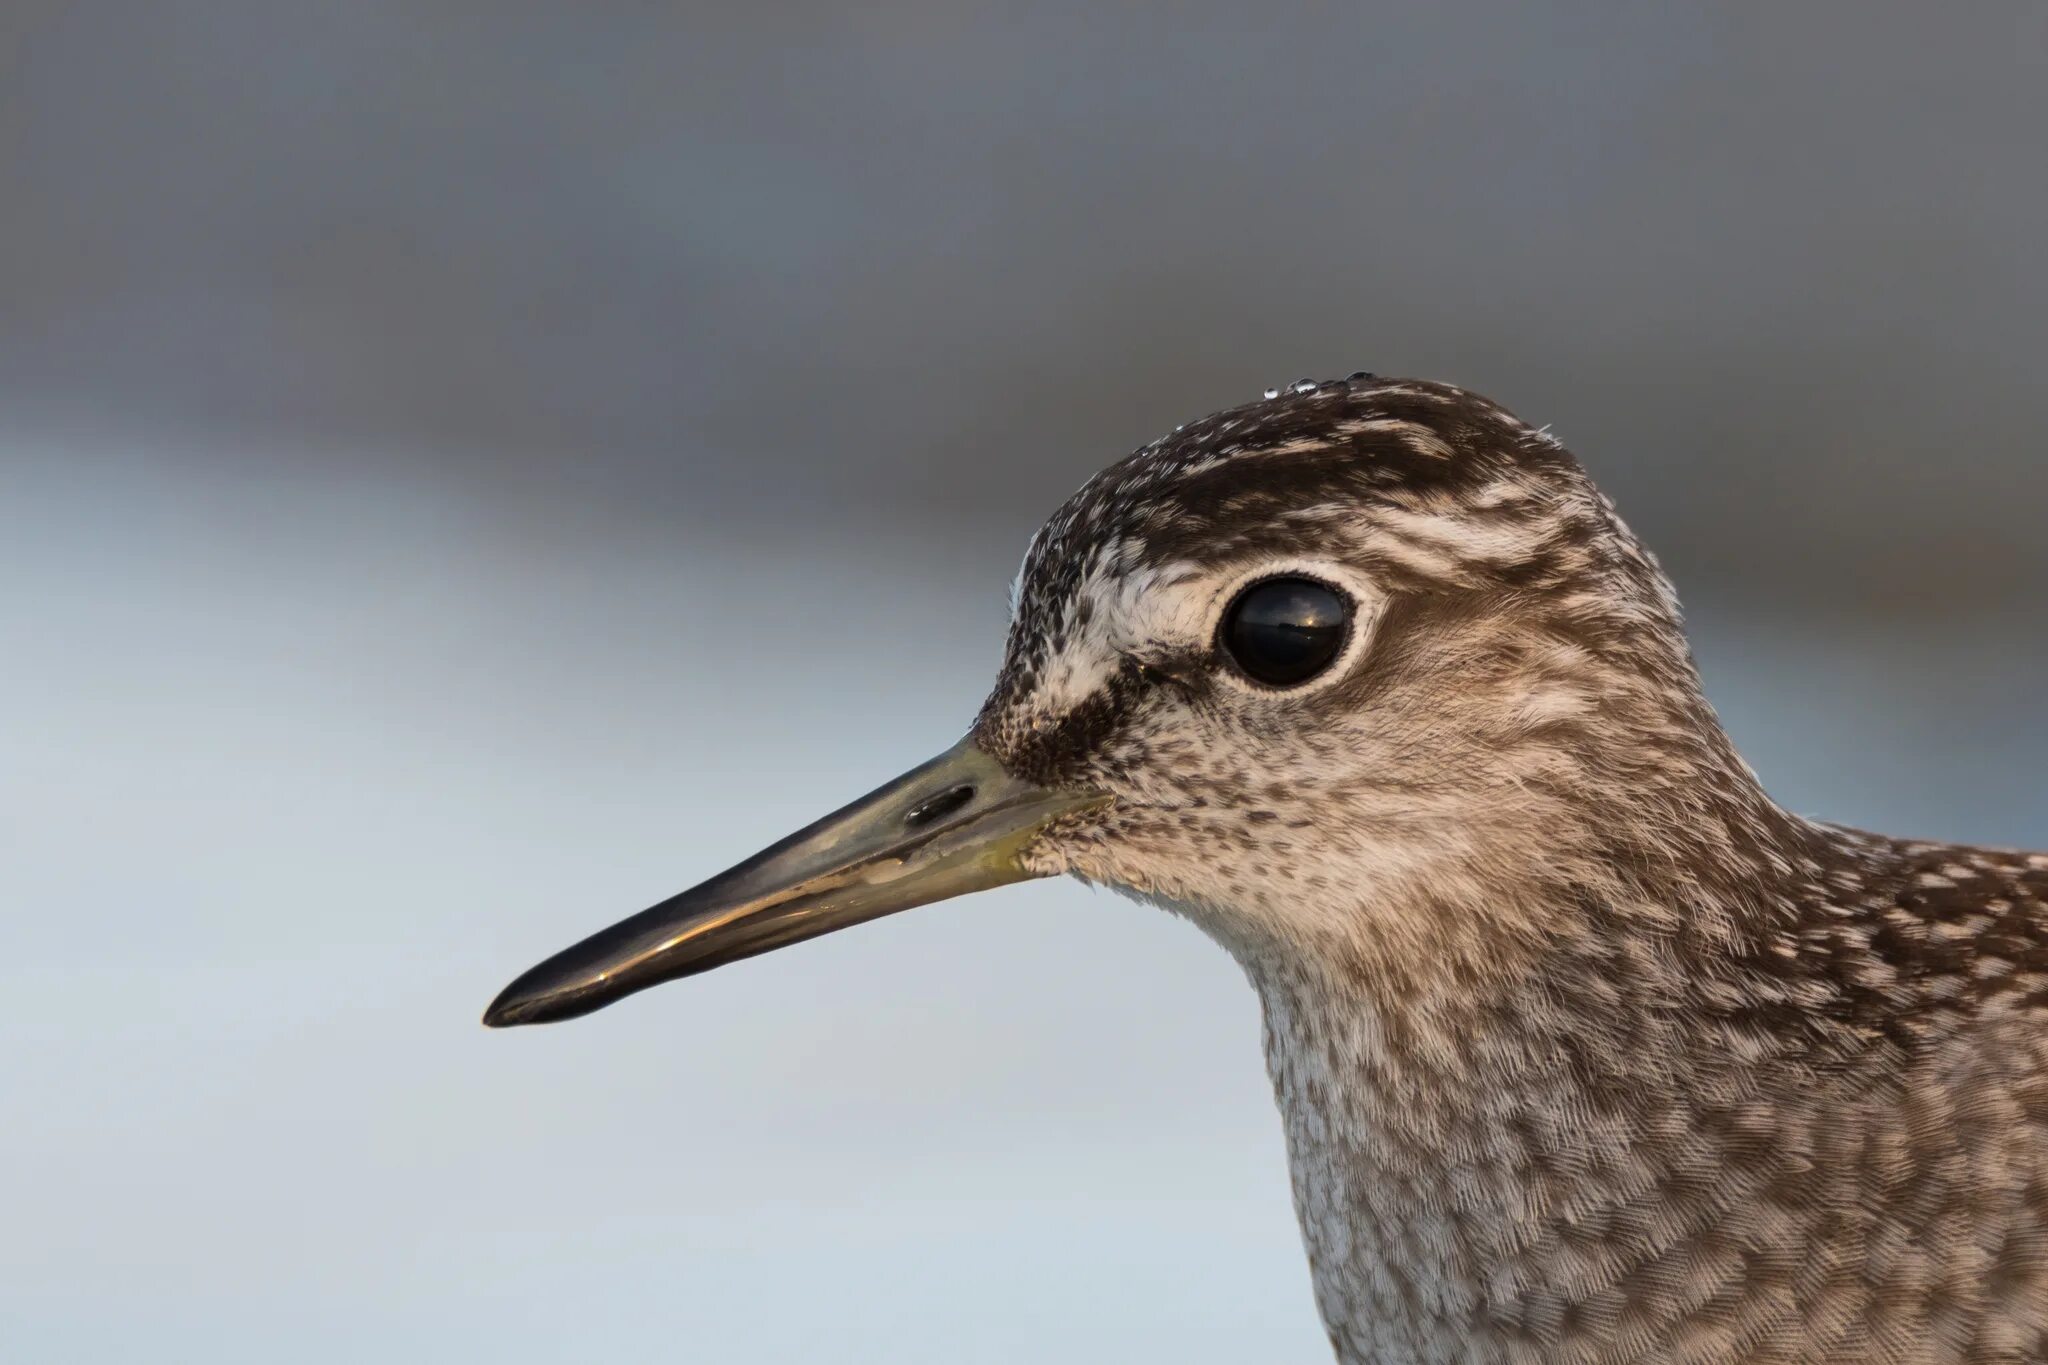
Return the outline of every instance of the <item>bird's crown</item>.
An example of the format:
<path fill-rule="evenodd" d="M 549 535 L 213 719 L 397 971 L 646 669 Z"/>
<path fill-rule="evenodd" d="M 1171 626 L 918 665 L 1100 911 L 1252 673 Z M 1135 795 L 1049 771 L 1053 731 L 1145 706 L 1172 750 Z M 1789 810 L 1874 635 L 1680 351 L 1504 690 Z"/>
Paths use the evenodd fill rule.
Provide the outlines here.
<path fill-rule="evenodd" d="M 1449 384 L 1358 373 L 1334 382 L 1301 381 L 1267 391 L 1263 399 L 1180 426 L 1095 475 L 1047 520 L 1030 544 L 1014 593 L 1014 612 L 1002 677 L 981 718 L 987 737 L 1017 752 L 1104 690 L 1118 672 L 1191 678 L 1229 663 L 1215 650 L 1226 596 L 1252 580 L 1316 568 L 1351 580 L 1353 609 L 1373 613 L 1395 598 L 1482 599 L 1527 611 L 1541 599 L 1576 598 L 1563 613 L 1589 643 L 1640 642 L 1645 627 L 1666 638 L 1676 632 L 1675 607 L 1654 565 L 1568 450 L 1490 400 Z"/>

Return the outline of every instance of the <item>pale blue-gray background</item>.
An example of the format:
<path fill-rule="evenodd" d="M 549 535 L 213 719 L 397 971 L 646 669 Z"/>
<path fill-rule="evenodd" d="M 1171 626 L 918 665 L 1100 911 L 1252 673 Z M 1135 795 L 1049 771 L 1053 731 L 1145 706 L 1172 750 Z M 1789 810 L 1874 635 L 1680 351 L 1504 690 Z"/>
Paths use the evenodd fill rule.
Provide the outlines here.
<path fill-rule="evenodd" d="M 2047 17 L 2038 5 L 1079 7 L 1021 18 L 984 5 L 12 4 L 0 17 L 0 1357 L 21 1360 L 1226 1361 L 1323 1359 L 1260 1062 L 1254 1004 L 1228 961 L 1186 926 L 1118 899 L 1042 884 L 907 916 L 654 993 L 567 1028 L 486 1034 L 475 1017 L 509 975 L 593 928 L 696 880 L 955 738 L 995 667 L 1007 580 L 1031 527 L 1087 472 L 1172 424 L 1290 378 L 1368 368 L 1460 379 L 1557 428 L 1662 552 L 1691 602 L 1711 691 L 1765 779 L 1797 808 L 1900 831 L 2048 847 L 2048 404 Z"/>

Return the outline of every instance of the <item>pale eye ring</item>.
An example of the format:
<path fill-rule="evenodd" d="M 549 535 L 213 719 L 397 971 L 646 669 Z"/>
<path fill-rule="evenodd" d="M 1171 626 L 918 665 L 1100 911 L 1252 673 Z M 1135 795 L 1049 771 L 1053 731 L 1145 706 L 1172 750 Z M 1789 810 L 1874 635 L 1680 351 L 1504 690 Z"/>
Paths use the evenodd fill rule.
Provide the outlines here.
<path fill-rule="evenodd" d="M 1248 679 L 1268 687 L 1291 688 L 1304 684 L 1326 671 L 1342 653 L 1351 628 L 1353 611 L 1350 599 L 1331 584 L 1302 575 L 1283 575 L 1258 580 L 1241 589 L 1224 612 L 1218 627 L 1218 647 Z"/>

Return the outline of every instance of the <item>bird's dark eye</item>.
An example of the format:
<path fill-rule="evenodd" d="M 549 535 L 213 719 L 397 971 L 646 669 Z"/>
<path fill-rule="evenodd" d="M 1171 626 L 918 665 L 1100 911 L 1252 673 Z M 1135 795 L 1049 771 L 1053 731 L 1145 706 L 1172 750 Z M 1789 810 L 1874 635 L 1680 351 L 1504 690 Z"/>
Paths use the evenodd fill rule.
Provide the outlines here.
<path fill-rule="evenodd" d="M 1328 668 L 1343 648 L 1352 612 L 1348 598 L 1326 584 L 1304 577 L 1278 577 L 1255 582 L 1240 592 L 1223 616 L 1218 642 L 1241 671 L 1253 680 L 1273 687 L 1291 687 L 1308 681 Z"/>

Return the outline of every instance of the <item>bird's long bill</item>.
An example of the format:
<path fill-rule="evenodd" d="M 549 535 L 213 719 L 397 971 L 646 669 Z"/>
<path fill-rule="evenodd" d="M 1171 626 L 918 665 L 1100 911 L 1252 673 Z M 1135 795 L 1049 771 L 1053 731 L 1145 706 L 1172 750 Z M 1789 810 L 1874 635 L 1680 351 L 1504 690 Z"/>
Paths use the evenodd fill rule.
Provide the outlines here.
<path fill-rule="evenodd" d="M 490 1005 L 483 1022 L 496 1027 L 557 1021 L 586 1014 L 651 986 L 928 903 L 1030 878 L 1022 855 L 1051 821 L 1100 800 L 1086 794 L 1051 791 L 1019 780 L 965 739 L 948 751 L 732 868 L 583 941 L 522 974 Z"/>

